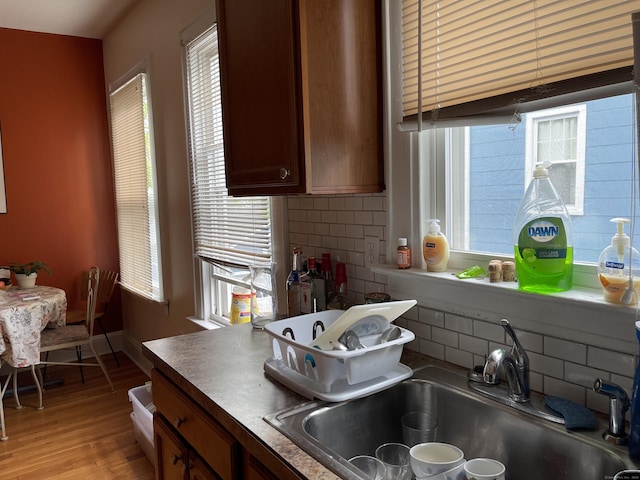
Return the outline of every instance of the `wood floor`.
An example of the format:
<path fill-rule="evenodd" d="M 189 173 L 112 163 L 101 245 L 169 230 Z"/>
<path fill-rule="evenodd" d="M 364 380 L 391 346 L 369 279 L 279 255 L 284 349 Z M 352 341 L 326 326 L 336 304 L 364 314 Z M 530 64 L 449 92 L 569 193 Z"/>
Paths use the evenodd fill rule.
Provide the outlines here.
<path fill-rule="evenodd" d="M 73 479 L 105 480 L 110 479 L 154 479 L 154 468 L 134 438 L 133 425 L 130 415 L 131 407 L 128 397 L 128 390 L 149 380 L 147 376 L 123 354 L 119 352 L 120 368 L 116 365 L 112 356 L 102 356 L 117 392 L 112 393 L 100 369 L 94 367 L 84 368 L 85 384 L 81 383 L 79 367 L 48 366 L 46 374 L 49 379 L 64 379 L 64 385 L 50 386 L 43 392 L 44 410 L 38 411 L 33 407 L 37 405 L 37 393 L 30 391 L 19 395 L 24 408 L 16 411 L 13 397 L 3 399 L 8 440 L 0 442 L 0 479 L 40 480 Z M 31 384 L 31 374 L 24 370 L 19 377 L 21 384 Z"/>

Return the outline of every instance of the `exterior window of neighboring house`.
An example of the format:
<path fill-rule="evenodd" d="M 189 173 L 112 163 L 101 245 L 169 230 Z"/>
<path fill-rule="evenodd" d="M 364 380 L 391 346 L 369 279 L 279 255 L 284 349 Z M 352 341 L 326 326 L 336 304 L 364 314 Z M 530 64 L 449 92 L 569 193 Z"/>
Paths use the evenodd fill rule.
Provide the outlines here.
<path fill-rule="evenodd" d="M 584 205 L 586 137 L 586 104 L 563 107 L 534 112 L 526 114 L 525 180 L 526 186 L 531 179 L 536 163 L 550 162 L 551 166 L 549 170 L 550 179 L 563 199 L 571 215 L 584 215 Z"/>
<path fill-rule="evenodd" d="M 230 197 L 226 189 L 225 172 L 217 28 L 209 25 L 209 29 L 182 33 L 185 46 L 186 84 L 188 111 L 188 130 L 190 151 L 193 233 L 196 268 L 201 273 L 200 300 L 197 304 L 198 317 L 224 325 L 229 323 L 233 287 L 249 288 L 249 265 L 270 265 L 272 261 L 272 229 L 271 218 L 272 204 L 269 197 Z"/>
<path fill-rule="evenodd" d="M 146 298 L 158 301 L 164 301 L 161 271 L 157 200 L 156 175 L 151 108 L 151 103 L 148 97 L 148 76 L 141 68 L 136 68 L 134 72 L 127 75 L 125 79 L 111 86 L 110 101 L 110 118 L 114 168 L 116 207 L 120 262 L 120 282 L 123 287 Z"/>

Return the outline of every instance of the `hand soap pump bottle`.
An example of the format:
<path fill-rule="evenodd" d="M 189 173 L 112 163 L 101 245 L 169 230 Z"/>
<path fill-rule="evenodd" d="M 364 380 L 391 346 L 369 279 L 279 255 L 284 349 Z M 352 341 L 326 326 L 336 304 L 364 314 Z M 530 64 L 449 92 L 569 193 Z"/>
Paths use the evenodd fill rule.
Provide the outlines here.
<path fill-rule="evenodd" d="M 423 255 L 424 259 L 427 264 L 427 271 L 434 272 L 442 272 L 446 270 L 450 254 L 448 241 L 441 231 L 438 219 L 429 219 L 427 222 L 427 232 L 423 239 Z"/>
<path fill-rule="evenodd" d="M 635 273 L 640 271 L 640 255 L 636 249 L 630 245 L 630 237 L 624 233 L 624 225 L 630 221 L 625 218 L 614 218 L 610 221 L 617 224 L 617 233 L 611 238 L 611 244 L 602 251 L 598 263 L 598 277 L 603 290 L 604 299 L 610 303 L 635 305 L 637 301 L 636 293 L 623 297 L 626 289 L 634 286 L 635 278 Z"/>
<path fill-rule="evenodd" d="M 547 162 L 543 164 L 537 164 L 533 173 L 533 177 L 526 190 L 517 212 L 514 224 L 514 252 L 519 289 L 530 292 L 547 293 L 565 291 L 572 288 L 573 267 L 573 247 L 571 218 L 562 199 L 558 194 L 549 178 L 548 168 L 551 164 Z"/>

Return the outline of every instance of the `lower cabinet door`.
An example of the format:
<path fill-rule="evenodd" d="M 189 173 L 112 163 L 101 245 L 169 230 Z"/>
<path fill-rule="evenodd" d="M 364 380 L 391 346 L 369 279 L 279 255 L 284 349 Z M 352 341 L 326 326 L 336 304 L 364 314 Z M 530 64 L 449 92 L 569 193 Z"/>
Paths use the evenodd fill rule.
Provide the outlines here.
<path fill-rule="evenodd" d="M 154 428 L 155 446 L 157 469 L 157 480 L 185 480 L 189 477 L 187 477 L 189 461 L 187 448 L 181 441 L 158 415 L 154 415 Z"/>
<path fill-rule="evenodd" d="M 190 451 L 189 464 L 189 480 L 218 480 L 221 478 L 214 473 L 206 463 L 198 456 L 194 452 Z"/>

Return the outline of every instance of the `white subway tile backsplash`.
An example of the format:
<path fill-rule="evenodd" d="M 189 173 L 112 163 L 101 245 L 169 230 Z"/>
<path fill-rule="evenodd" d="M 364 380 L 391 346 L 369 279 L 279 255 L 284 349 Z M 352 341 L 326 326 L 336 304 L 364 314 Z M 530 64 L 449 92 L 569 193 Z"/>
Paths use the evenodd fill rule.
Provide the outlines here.
<path fill-rule="evenodd" d="M 562 397 L 573 401 L 581 405 L 584 405 L 586 401 L 586 389 L 582 387 L 551 377 L 545 375 L 544 382 L 544 392 L 548 395 Z"/>
<path fill-rule="evenodd" d="M 424 323 L 438 327 L 444 328 L 444 313 L 434 310 L 419 307 L 419 320 Z"/>
<path fill-rule="evenodd" d="M 634 356 L 626 354 L 589 346 L 588 350 L 587 365 L 623 375 L 627 375 L 635 371 L 635 360 Z"/>
<path fill-rule="evenodd" d="M 438 343 L 440 343 L 446 346 L 458 347 L 458 334 L 452 331 L 437 327 L 432 327 L 432 340 Z"/>
<path fill-rule="evenodd" d="M 372 272 L 364 266 L 364 237 L 371 236 L 380 238 L 380 263 L 394 263 L 395 257 L 387 260 L 386 251 L 390 241 L 393 252 L 398 238 L 387 238 L 386 194 L 369 194 L 365 195 L 321 195 L 317 196 L 297 195 L 288 197 L 289 252 L 295 245 L 303 248 L 303 258 L 313 255 L 319 258 L 325 252 L 331 253 L 334 271 L 336 262 L 346 262 L 349 290 L 356 302 L 362 303 L 366 292 L 387 291 L 388 280 L 386 275 Z M 554 337 L 553 334 L 516 329 L 518 338 L 528 353 L 531 367 L 530 382 L 532 390 L 547 394 L 565 397 L 601 412 L 608 412 L 608 398 L 592 391 L 593 382 L 597 377 L 618 384 L 631 395 L 636 359 L 634 355 L 591 345 Z M 405 345 L 405 348 L 467 368 L 483 364 L 489 352 L 497 348 L 511 349 L 512 341 L 505 334 L 498 321 L 478 320 L 420 305 L 413 308 L 395 323 L 413 331 L 417 339 Z M 421 257 L 422 253 L 419 245 L 410 245 L 414 259 Z"/>
<path fill-rule="evenodd" d="M 544 343 L 544 354 L 547 355 L 577 363 L 585 364 L 586 362 L 587 349 L 586 345 L 567 341 L 550 337 L 546 337 Z"/>
<path fill-rule="evenodd" d="M 440 360 L 445 360 L 445 349 L 444 345 L 439 344 L 429 340 L 425 340 L 421 339 L 419 343 L 419 353 L 426 355 L 428 355 Z"/>
<path fill-rule="evenodd" d="M 453 314 L 445 314 L 445 327 L 450 330 L 469 335 L 473 335 L 473 321 L 468 318 Z"/>
<path fill-rule="evenodd" d="M 535 353 L 536 352 L 528 352 L 531 370 L 560 379 L 564 379 L 564 362 L 561 360 Z"/>
<path fill-rule="evenodd" d="M 489 354 L 488 340 L 479 339 L 470 335 L 459 334 L 459 345 L 460 349 L 470 352 L 483 357 L 483 358 Z"/>
<path fill-rule="evenodd" d="M 471 353 L 455 348 L 449 347 L 445 347 L 445 361 L 465 368 L 469 369 L 473 368 L 473 356 Z"/>
<path fill-rule="evenodd" d="M 474 320 L 474 328 L 473 332 L 475 336 L 496 342 L 503 344 L 505 340 L 505 335 L 504 330 L 502 326 L 498 324 L 494 324 L 482 321 Z"/>
<path fill-rule="evenodd" d="M 602 378 L 606 381 L 609 376 L 607 372 L 571 362 L 565 362 L 564 367 L 564 379 L 569 382 L 583 386 L 587 388 L 592 388 L 595 380 L 598 378 Z"/>

